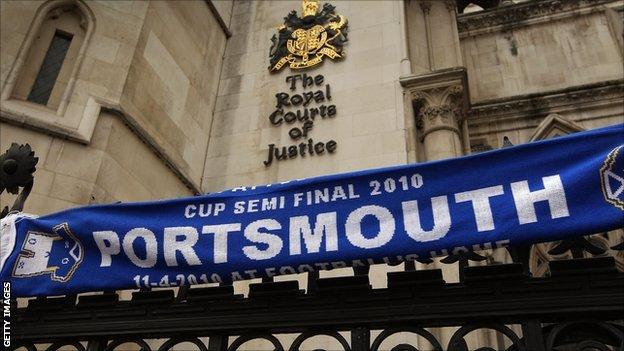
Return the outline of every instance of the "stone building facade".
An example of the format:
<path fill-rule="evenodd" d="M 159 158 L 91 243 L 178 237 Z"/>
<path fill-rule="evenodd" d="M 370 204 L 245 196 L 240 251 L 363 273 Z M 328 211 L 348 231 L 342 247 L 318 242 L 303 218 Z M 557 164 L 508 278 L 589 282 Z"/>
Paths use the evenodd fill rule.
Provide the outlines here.
<path fill-rule="evenodd" d="M 469 2 L 445 0 L 365 1 L 331 1 L 337 12 L 347 17 L 349 30 L 345 58 L 299 72 L 286 68 L 274 74 L 268 70 L 271 38 L 291 10 L 301 11 L 301 1 L 135 1 L 31 0 L 0 2 L 0 150 L 5 151 L 12 142 L 31 144 L 39 158 L 34 187 L 25 209 L 28 213 L 43 214 L 81 205 L 181 197 L 245 185 L 263 184 L 339 172 L 448 158 L 502 147 L 504 138 L 515 145 L 624 121 L 624 37 L 622 28 L 624 4 L 616 0 L 579 0 L 479 1 Z M 302 73 L 323 76 L 323 84 L 331 86 L 331 104 L 335 105 L 336 116 L 318 121 L 308 135 L 316 142 L 336 141 L 334 153 L 281 160 L 265 166 L 270 145 L 293 145 L 288 127 L 270 123 L 278 92 L 289 92 L 288 76 Z M 385 286 L 385 271 L 402 267 L 377 267 L 370 270 L 373 287 Z M 535 271 L 551 258 L 539 245 L 534 252 Z M 493 335 L 474 335 L 475 344 L 496 344 Z M 62 52 L 55 72 L 51 47 L 57 45 Z M 351 268 L 321 273 L 325 275 L 351 274 Z M 503 253 L 490 253 L 491 261 L 505 261 Z M 244 294 L 248 282 L 238 282 L 235 288 Z M 444 278 L 453 281 L 457 272 L 447 270 Z M 2 196 L 1 207 L 13 202 L 11 197 Z M 47 82 L 42 67 L 52 70 Z M 278 279 L 299 279 L 304 288 L 305 276 Z M 44 96 L 35 96 L 41 84 Z"/>

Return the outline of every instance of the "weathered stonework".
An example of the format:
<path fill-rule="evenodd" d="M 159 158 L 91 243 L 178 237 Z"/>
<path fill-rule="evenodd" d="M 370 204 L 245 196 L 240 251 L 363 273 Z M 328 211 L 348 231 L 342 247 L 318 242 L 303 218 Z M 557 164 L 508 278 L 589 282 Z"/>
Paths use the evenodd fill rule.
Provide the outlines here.
<path fill-rule="evenodd" d="M 578 14 L 578 10 L 589 9 L 598 5 L 612 3 L 612 0 L 533 0 L 511 6 L 502 6 L 491 10 L 486 13 L 476 12 L 469 14 L 465 14 L 458 16 L 458 29 L 462 37 L 472 33 L 474 31 L 480 32 L 494 30 L 500 26 L 506 29 L 510 29 L 516 26 L 535 24 L 541 21 L 547 21 L 553 16 L 559 16 L 563 15 L 572 16 Z"/>
<path fill-rule="evenodd" d="M 286 77 L 296 72 L 285 69 L 273 75 L 268 71 L 271 37 L 290 11 L 301 7 L 301 1 L 151 1 L 34 0 L 30 1 L 0 1 L 0 153 L 13 142 L 30 144 L 39 158 L 33 191 L 25 210 L 38 215 L 86 204 L 167 198 L 346 171 L 447 158 L 624 122 L 624 39 L 622 28 L 624 5 L 618 0 L 555 0 L 505 1 L 500 7 L 458 15 L 455 0 L 356 1 L 329 1 L 348 19 L 349 33 L 343 61 L 328 61 L 304 73 L 324 76 L 337 110 L 336 116 L 313 125 L 311 137 L 338 142 L 337 152 L 321 157 L 298 157 L 265 167 L 268 144 L 284 145 L 290 143 L 289 128 L 275 128 L 267 118 L 275 108 L 276 93 L 289 90 Z M 83 10 L 86 46 L 71 84 L 55 109 L 16 99 L 12 89 L 44 10 L 71 3 Z M 369 271 L 372 287 L 385 287 L 388 270 L 402 270 L 402 266 L 377 265 Z M 469 338 L 469 346 L 498 345 L 493 333 L 480 333 Z M 351 268 L 321 272 L 321 276 L 353 274 Z M 456 270 L 443 268 L 446 281 L 458 279 Z M 246 294 L 249 282 L 236 282 L 236 293 Z M 304 288 L 306 276 L 280 276 L 276 280 L 298 279 Z M 497 252 L 487 254 L 502 263 L 507 259 L 504 254 Z M 0 207 L 12 202 L 11 196 L 2 196 Z M 316 346 L 330 349 L 338 346 L 328 341 Z M 394 340 L 418 343 L 407 336 L 397 336 Z M 543 248 L 533 254 L 547 260 Z M 435 331 L 442 341 L 448 333 Z M 258 344 L 249 344 L 248 350 L 259 349 Z"/>
<path fill-rule="evenodd" d="M 408 104 L 414 106 L 414 112 L 419 139 L 423 144 L 426 160 L 431 160 L 460 156 L 467 150 L 466 139 L 462 130 L 466 123 L 466 115 L 469 99 L 466 75 L 464 69 L 449 69 L 430 73 L 420 76 L 402 77 L 400 81 L 406 92 L 405 97 Z M 452 142 L 448 143 L 448 138 L 452 138 Z"/>
<path fill-rule="evenodd" d="M 471 139 L 487 138 L 492 146 L 497 147 L 501 146 L 503 136 L 512 137 L 513 144 L 529 141 L 531 133 L 549 114 L 558 114 L 589 128 L 623 122 L 624 108 L 622 103 L 624 96 L 624 80 L 615 80 L 560 90 L 547 93 L 531 94 L 492 100 L 473 105 L 468 113 Z"/>

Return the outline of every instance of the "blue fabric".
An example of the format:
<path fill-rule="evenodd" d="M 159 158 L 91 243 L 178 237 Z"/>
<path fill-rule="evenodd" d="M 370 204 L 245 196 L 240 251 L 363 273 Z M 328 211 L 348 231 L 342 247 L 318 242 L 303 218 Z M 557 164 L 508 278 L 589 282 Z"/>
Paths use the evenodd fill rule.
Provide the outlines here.
<path fill-rule="evenodd" d="M 458 158 L 311 178 L 270 185 L 234 189 L 208 195 L 161 201 L 89 206 L 72 209 L 36 218 L 20 215 L 7 217 L 2 224 L 2 279 L 12 281 L 13 296 L 57 295 L 90 291 L 178 285 L 233 280 L 384 262 L 397 262 L 418 257 L 440 256 L 466 250 L 543 242 L 613 230 L 624 226 L 624 124 Z"/>

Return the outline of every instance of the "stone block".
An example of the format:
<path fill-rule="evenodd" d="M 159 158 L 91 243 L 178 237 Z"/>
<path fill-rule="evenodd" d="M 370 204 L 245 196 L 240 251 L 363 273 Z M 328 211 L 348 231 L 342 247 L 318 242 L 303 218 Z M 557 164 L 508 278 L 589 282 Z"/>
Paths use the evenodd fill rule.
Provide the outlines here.
<path fill-rule="evenodd" d="M 361 113 L 353 116 L 353 130 L 352 135 L 356 136 L 365 135 L 376 134 L 396 130 L 396 118 L 395 120 L 396 110 L 392 109 L 376 111 L 365 113 Z"/>
<path fill-rule="evenodd" d="M 114 198 L 120 201 L 145 201 L 153 198 L 152 194 L 138 181 L 110 157 L 104 157 L 100 173 L 99 172 L 96 184 L 99 186 Z"/>
<path fill-rule="evenodd" d="M 50 190 L 50 197 L 77 204 L 89 204 L 91 191 L 93 187 L 93 183 L 81 180 L 81 179 L 57 173 L 54 178 L 52 186 Z"/>
<path fill-rule="evenodd" d="M 383 36 L 385 25 L 391 25 L 392 23 L 382 25 L 372 26 L 355 30 L 351 30 L 349 33 L 349 40 L 348 55 L 358 56 L 360 52 L 382 47 L 384 46 Z M 354 47 L 351 47 L 352 42 Z"/>
<path fill-rule="evenodd" d="M 53 162 L 49 162 L 45 163 L 47 168 L 54 171 L 58 174 L 66 175 L 90 182 L 94 182 L 96 180 L 102 159 L 104 154 L 103 151 L 92 148 L 78 143 L 64 141 L 60 152 Z"/>
<path fill-rule="evenodd" d="M 95 34 L 92 39 L 94 44 L 89 46 L 87 53 L 90 56 L 101 61 L 111 64 L 113 64 L 117 55 L 119 48 L 121 44 L 118 40 L 112 39 L 105 36 Z"/>
<path fill-rule="evenodd" d="M 48 196 L 41 195 L 37 193 L 31 193 L 28 199 L 25 204 L 24 208 L 24 212 L 34 214 L 40 215 L 44 215 L 57 212 L 74 207 L 80 206 L 80 204 L 71 202 Z"/>
<path fill-rule="evenodd" d="M 260 131 L 256 131 L 251 133 L 228 135 L 229 136 L 219 137 L 214 136 L 210 139 L 210 143 L 208 157 L 228 156 L 226 155 L 234 156 L 242 153 L 246 153 L 260 146 Z"/>
<path fill-rule="evenodd" d="M 56 174 L 39 166 L 34 174 L 34 181 L 32 191 L 32 193 L 37 193 L 41 195 L 49 195 L 51 190 L 55 175 Z"/>

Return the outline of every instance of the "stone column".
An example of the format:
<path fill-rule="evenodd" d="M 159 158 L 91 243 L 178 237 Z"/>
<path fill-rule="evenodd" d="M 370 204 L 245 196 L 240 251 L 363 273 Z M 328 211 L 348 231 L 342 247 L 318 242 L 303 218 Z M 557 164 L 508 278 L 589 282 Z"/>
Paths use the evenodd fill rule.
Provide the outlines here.
<path fill-rule="evenodd" d="M 428 160 L 434 160 L 452 157 L 462 154 L 459 127 L 459 121 L 462 117 L 461 109 L 454 100 L 461 99 L 463 88 L 460 84 L 442 88 L 436 88 L 432 90 L 418 90 L 413 92 L 411 97 L 413 102 L 420 106 L 417 112 L 417 128 L 422 132 L 421 137 Z"/>
<path fill-rule="evenodd" d="M 467 80 L 465 69 L 461 67 L 437 71 L 417 76 L 403 77 L 400 82 L 404 88 L 405 103 L 413 106 L 412 114 L 416 124 L 416 137 L 422 144 L 424 159 L 429 161 L 462 156 L 468 142 L 467 137 L 463 131 L 466 122 L 465 118 L 469 101 Z M 418 264 L 418 269 L 442 269 L 444 278 L 448 282 L 459 282 L 459 273 L 457 265 L 443 265 L 436 258 L 432 264 L 425 266 Z M 452 334 L 439 329 L 433 329 L 433 333 L 443 345 L 447 345 Z M 473 343 L 474 336 L 466 339 Z"/>
<path fill-rule="evenodd" d="M 461 156 L 464 152 L 466 142 L 462 130 L 468 105 L 468 93 L 465 69 L 457 68 L 414 77 L 401 78 L 401 84 L 405 87 L 407 101 L 414 106 L 414 115 L 419 138 L 423 145 L 425 157 L 429 161 Z"/>
<path fill-rule="evenodd" d="M 405 112 L 407 135 L 413 137 L 408 142 L 408 151 L 415 156 L 413 160 L 417 162 L 430 161 L 461 156 L 468 152 L 469 145 L 466 115 L 469 105 L 469 90 L 463 60 L 457 24 L 456 2 L 452 0 L 405 0 L 407 35 L 407 43 L 413 74 L 401 76 L 400 82 L 403 87 L 406 108 Z M 456 282 L 460 279 L 457 265 L 444 265 L 436 259 L 429 265 L 418 264 L 418 269 L 442 269 L 446 282 Z M 432 329 L 433 334 L 437 336 L 443 347 L 447 346 L 452 333 L 445 329 Z M 470 349 L 474 345 L 485 346 L 481 340 L 488 338 L 486 332 L 466 337 Z M 419 339 L 418 345 L 425 348 L 427 343 Z"/>

